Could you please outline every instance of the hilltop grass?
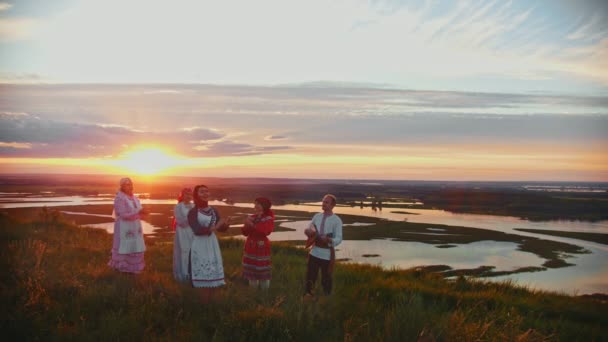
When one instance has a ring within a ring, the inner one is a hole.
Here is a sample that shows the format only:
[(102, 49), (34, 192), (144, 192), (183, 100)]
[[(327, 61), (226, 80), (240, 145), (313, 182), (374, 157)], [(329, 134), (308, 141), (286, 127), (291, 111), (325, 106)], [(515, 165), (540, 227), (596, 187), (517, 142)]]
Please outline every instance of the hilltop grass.
[(217, 302), (201, 306), (195, 289), (174, 281), (172, 275), (172, 243), (169, 239), (147, 238), (146, 270), (137, 276), (121, 274), (107, 267), (112, 236), (101, 230), (81, 228), (61, 222), (38, 221), (26, 222), (2, 215), (0, 221), (2, 307), (0, 323), (4, 335), (24, 340), (212, 340), (216, 341), (323, 340), (367, 341), (372, 340), (414, 341), (421, 333), (439, 340), (512, 340), (533, 341), (544, 340), (585, 341), (608, 339), (608, 304), (592, 299), (529, 290), (506, 283), (487, 283), (462, 279), (450, 282), (435, 274), (421, 270), (386, 271), (374, 266), (338, 264), (334, 278), (334, 295), (320, 298), (314, 302), (303, 302), (301, 298), (306, 259), (304, 250), (278, 243), (273, 244), (273, 278), (269, 292), (256, 291), (247, 287), (240, 277), (242, 240), (221, 239), (227, 284), (221, 291)]

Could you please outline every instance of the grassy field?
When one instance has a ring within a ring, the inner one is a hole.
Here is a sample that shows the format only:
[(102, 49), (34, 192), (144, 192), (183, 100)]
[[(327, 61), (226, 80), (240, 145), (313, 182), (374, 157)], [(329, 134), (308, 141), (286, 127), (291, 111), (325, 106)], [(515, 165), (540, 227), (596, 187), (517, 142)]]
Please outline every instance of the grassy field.
[(175, 282), (172, 277), (172, 241), (167, 237), (147, 238), (146, 269), (142, 274), (134, 276), (117, 273), (106, 266), (111, 245), (111, 236), (102, 230), (82, 228), (53, 219), (24, 221), (1, 214), (0, 221), (2, 308), (0, 323), (4, 336), (20, 340), (171, 340), (258, 341), (278, 340), (365, 341), (375, 340), (404, 341), (416, 340), (420, 334), (439, 341), (510, 340), (533, 341), (598, 341), (608, 339), (608, 303), (597, 300), (529, 290), (506, 283), (473, 282), (462, 277), (450, 282), (433, 273), (423, 270), (385, 271), (377, 267), (346, 264), (337, 265), (334, 280), (334, 295), (311, 302), (301, 301), (306, 259), (304, 251), (285, 244), (273, 244), (273, 279), (268, 293), (249, 289), (240, 277), (242, 240), (221, 239), (227, 284), (221, 291), (216, 303), (200, 305), (195, 288)]

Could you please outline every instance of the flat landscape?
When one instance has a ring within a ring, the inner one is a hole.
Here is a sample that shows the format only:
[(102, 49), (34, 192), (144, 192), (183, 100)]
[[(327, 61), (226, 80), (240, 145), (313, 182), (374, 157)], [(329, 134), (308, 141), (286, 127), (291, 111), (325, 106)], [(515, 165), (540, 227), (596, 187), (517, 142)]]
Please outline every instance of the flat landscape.
[[(51, 178), (6, 177), (0, 183), (0, 228), (4, 269), (8, 270), (2, 279), (4, 307), (2, 328), (10, 335), (39, 339), (80, 339), (87, 335), (101, 340), (130, 337), (134, 328), (143, 330), (154, 339), (238, 339), (242, 336), (260, 339), (387, 340), (411, 340), (425, 334), (437, 340), (485, 339), (494, 340), (602, 340), (608, 338), (608, 303), (604, 285), (574, 296), (566, 287), (563, 292), (533, 288), (504, 277), (542, 274), (564, 270), (588, 270), (583, 258), (591, 258), (591, 265), (605, 264), (602, 251), (608, 240), (603, 224), (606, 193), (570, 194), (563, 201), (594, 203), (566, 214), (581, 214), (576, 221), (537, 221), (541, 214), (528, 221), (518, 205), (504, 206), (508, 201), (536, 203), (525, 210), (539, 209), (538, 198), (560, 200), (563, 194), (530, 192), (520, 185), (479, 184), (392, 184), (372, 186), (310, 180), (226, 179), (177, 179), (165, 184), (136, 183), (136, 191), (151, 214), (144, 219), (146, 232), (146, 268), (143, 274), (133, 277), (115, 273), (106, 266), (112, 239), (114, 179), (68, 176)], [(173, 237), (171, 226), (176, 193), (183, 185), (208, 184), (221, 217), (232, 216), (231, 228), (220, 237), (228, 285), (221, 291), (220, 300), (207, 306), (196, 305), (194, 289), (174, 281), (171, 272)], [(318, 200), (329, 191), (338, 194), (344, 241), (337, 251), (339, 263), (335, 276), (335, 295), (307, 303), (301, 300), (306, 254), (302, 229), (319, 208)], [(242, 245), (240, 226), (252, 211), (251, 198), (267, 196), (273, 200), (276, 219), (273, 241), (273, 280), (268, 293), (253, 293), (240, 277)], [(503, 223), (486, 228), (436, 223), (432, 212), (464, 219), (471, 223), (496, 218)], [(458, 192), (467, 204), (455, 207), (446, 200), (442, 211), (425, 200)], [(521, 224), (551, 226), (552, 222), (570, 227), (598, 227), (602, 232), (517, 228)], [(411, 258), (419, 258), (418, 253), (438, 256), (394, 268)], [(324, 325), (330, 317), (345, 323), (340, 328)], [(205, 319), (219, 314), (223, 318), (216, 325)], [(489, 193), (498, 195), (484, 203)], [(485, 260), (474, 257), (486, 253)]]
[[(416, 222), (421, 212), (441, 210), (456, 214), (470, 214), (487, 215), (482, 217), (513, 217), (530, 222), (552, 222), (556, 219), (568, 217), (576, 222), (603, 222), (608, 212), (608, 185), (601, 183), (552, 183), (546, 184), (503, 182), (408, 182), (386, 181), (370, 182), (293, 179), (238, 179), (173, 177), (165, 179), (136, 181), (136, 191), (142, 198), (157, 202), (145, 205), (153, 213), (144, 219), (153, 229), (148, 236), (171, 238), (172, 234), (170, 227), (173, 215), (174, 198), (181, 187), (206, 183), (212, 190), (212, 197), (221, 204), (218, 208), (222, 215), (233, 217), (232, 228), (227, 232), (227, 236), (238, 236), (245, 216), (251, 213), (250, 199), (260, 196), (268, 197), (274, 202), (276, 214), (282, 218), (276, 223), (275, 232), (295, 231), (289, 223), (308, 221), (314, 212), (319, 210), (318, 200), (326, 193), (334, 193), (339, 199), (337, 209), (351, 210), (357, 208), (366, 212), (404, 215), (405, 220), (388, 219), (383, 216), (340, 214), (344, 224), (344, 239), (355, 241), (385, 240), (421, 243), (443, 249), (471, 245), (477, 242), (489, 241), (514, 244), (516, 250), (535, 255), (543, 262), (539, 264), (520, 265), (506, 269), (498, 269), (492, 264), (455, 268), (443, 264), (415, 265), (438, 270), (445, 276), (462, 275), (489, 277), (575, 266), (576, 256), (593, 253), (578, 241), (587, 241), (602, 245), (608, 240), (608, 230), (599, 232), (566, 231), (527, 228), (487, 229), (459, 225)], [(113, 223), (111, 202), (116, 189), (114, 177), (94, 177), (78, 175), (14, 175), (0, 178), (0, 205), (7, 207), (0, 210), (12, 217), (19, 218), (40, 216), (40, 204), (53, 200), (48, 212), (56, 212), (64, 221), (80, 226)], [(303, 235), (288, 238), (292, 244), (302, 244), (304, 239)], [(80, 205), (69, 205), (75, 196), (80, 198)], [(551, 236), (565, 237), (569, 240), (551, 240)], [(351, 257), (341, 257), (344, 262), (353, 261)], [(589, 191), (567, 192), (573, 188)], [(10, 208), (11, 204), (18, 204), (25, 207)], [(534, 235), (522, 235), (518, 232), (534, 233)], [(360, 256), (370, 254), (362, 250)], [(284, 208), (296, 208), (300, 210), (288, 210)], [(382, 259), (382, 252), (376, 256)], [(559, 191), (542, 191), (550, 189)]]

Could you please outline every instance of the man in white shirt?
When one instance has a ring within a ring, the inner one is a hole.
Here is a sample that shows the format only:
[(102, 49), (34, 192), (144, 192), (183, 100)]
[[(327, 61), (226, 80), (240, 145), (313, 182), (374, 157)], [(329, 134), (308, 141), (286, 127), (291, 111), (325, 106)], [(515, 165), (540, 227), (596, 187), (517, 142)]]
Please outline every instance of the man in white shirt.
[(323, 277), (321, 281), (324, 293), (327, 295), (331, 294), (332, 284), (333, 267), (335, 262), (335, 247), (341, 243), (342, 239), (342, 222), (340, 218), (332, 212), (336, 204), (336, 197), (332, 195), (328, 194), (323, 197), (322, 206), (323, 212), (315, 214), (311, 221), (309, 227), (305, 232), (314, 245), (309, 254), (307, 268), (305, 297), (313, 297), (312, 291), (318, 276), (319, 268)]

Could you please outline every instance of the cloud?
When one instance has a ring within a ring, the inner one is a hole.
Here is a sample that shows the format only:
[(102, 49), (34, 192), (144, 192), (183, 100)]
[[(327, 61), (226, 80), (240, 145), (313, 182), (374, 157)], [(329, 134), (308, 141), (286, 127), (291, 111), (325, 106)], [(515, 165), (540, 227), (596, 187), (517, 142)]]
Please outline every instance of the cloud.
[(596, 12), (592, 15), (591, 19), (587, 21), (581, 25), (577, 27), (575, 31), (567, 35), (565, 39), (572, 40), (596, 40), (606, 36), (608, 33), (608, 27), (607, 27), (601, 23), (603, 19), (601, 14)]
[(264, 140), (270, 141), (277, 140), (283, 140), (287, 139), (287, 137), (282, 135), (269, 135), (264, 138)]
[(28, 116), (30, 115), (24, 112), (0, 112), (0, 117), (7, 117), (5, 118), (12, 117), (23, 117)]
[[(209, 165), (219, 165), (227, 159), (217, 157), (257, 157), (251, 158), (230, 158), (228, 162), (240, 171), (227, 171), (236, 176), (249, 168), (267, 169), (277, 165), (298, 172), (296, 167), (307, 163), (344, 166), (351, 172), (361, 175), (387, 169), (394, 178), (405, 177), (399, 170), (424, 165), (424, 172), (447, 165), (459, 164), (482, 168), (494, 163), (496, 169), (525, 162), (532, 166), (541, 160), (546, 171), (552, 169), (543, 162), (567, 156), (560, 164), (605, 170), (605, 151), (608, 147), (608, 97), (475, 93), (436, 91), (417, 91), (365, 86), (342, 88), (325, 83), (313, 87), (288, 85), (274, 87), (242, 86), (172, 85), (180, 93), (157, 96), (142, 96), (143, 92), (157, 88), (143, 85), (0, 85), (0, 157), (69, 158), (112, 158), (129, 151), (140, 144), (164, 148), (184, 157), (209, 159)], [(455, 173), (473, 175), (454, 167)]]
[[(0, 72), (0, 83), (17, 84), (40, 83), (45, 81), (45, 78), (41, 75), (34, 73), (26, 73), (4, 72)], [(0, 40), (2, 39), (1, 35), (2, 33), (0, 32)], [(3, 30), (0, 26), (0, 31)], [(1, 26), (1, 22), (0, 25)]]
[(8, 3), (2, 2), (0, 2), (0, 12), (5, 11), (11, 8), (13, 5)]
[(73, 156), (114, 156), (135, 145), (160, 144), (179, 154), (192, 157), (229, 155), (236, 156), (277, 153), (288, 151), (296, 153), (325, 143), (329, 149), (347, 146), (346, 153), (352, 153), (358, 147), (375, 148), (417, 146), (457, 143), (485, 145), (534, 142), (588, 144), (596, 146), (600, 141), (605, 147), (608, 137), (608, 97), (506, 94), (435, 91), (416, 91), (386, 88), (354, 87), (342, 88), (326, 83), (315, 87), (288, 85), (274, 87), (240, 86), (172, 85), (180, 93), (157, 97), (140, 95), (156, 86), (132, 85), (85, 86), (77, 85), (0, 85), (0, 142), (30, 144), (30, 149), (18, 149), (11, 145), (4, 145), (1, 155), (50, 157)]
[(226, 135), (219, 131), (197, 127), (170, 131), (150, 131), (134, 130), (121, 125), (109, 124), (98, 124), (94, 125), (70, 123), (43, 119), (23, 113), (12, 113), (2, 112), (0, 116), (0, 156), (27, 157), (75, 157), (85, 158), (90, 157), (115, 156), (136, 145), (159, 145), (171, 149), (176, 153), (186, 156), (209, 156), (250, 155), (267, 153), (290, 148), (286, 146), (259, 146), (234, 142), (225, 139)]
[[(121, 127), (105, 127), (94, 125), (75, 124), (42, 119), (28, 115), (24, 116), (2, 115), (0, 119), (0, 140), (6, 144), (0, 150), (2, 155), (8, 155), (24, 157), (86, 157), (115, 154), (121, 151), (121, 144), (129, 144), (137, 141), (141, 134)], [(26, 150), (19, 148), (17, 144), (30, 146)]]
[(7, 18), (0, 18), (0, 43), (8, 42), (12, 42), (24, 40), (31, 38), (33, 34), (39, 23), (37, 20), (29, 18), (16, 18), (11, 17)]
[(183, 133), (177, 133), (181, 136), (183, 136), (184, 140), (194, 142), (203, 141), (216, 140), (224, 137), (226, 135), (213, 129), (206, 129), (198, 127), (191, 128), (187, 128), (182, 130)]
[(181, 91), (170, 89), (161, 89), (157, 90), (146, 91), (142, 94), (149, 95), (168, 94), (179, 94), (180, 92)]
[(375, 147), (390, 146), (425, 146), (457, 144), (474, 144), (485, 145), (500, 144), (551, 143), (561, 144), (566, 141), (575, 144), (596, 144), (600, 142), (604, 145), (608, 144), (608, 116), (536, 115), (500, 115), (423, 113), (404, 116), (360, 116), (347, 118), (340, 116), (329, 118), (315, 124), (311, 124), (289, 132), (292, 144), (300, 145), (355, 146)]
[(255, 146), (250, 144), (225, 141), (222, 141), (206, 145), (200, 145), (194, 148), (203, 156), (246, 156), (263, 154), (275, 151), (289, 150), (293, 147), (287, 146)]
[[(146, 130), (160, 131), (172, 127), (194, 130), (202, 126), (208, 134), (215, 129), (223, 130), (234, 128), (245, 131), (254, 130), (261, 125), (271, 129), (263, 137), (279, 132), (290, 122), (297, 121), (302, 117), (330, 117), (336, 115), (406, 115), (427, 112), (438, 113), (487, 114), (505, 115), (530, 114), (608, 114), (608, 96), (582, 96), (546, 94), (524, 94), (405, 90), (396, 88), (354, 87), (343, 88), (338, 85), (325, 84), (318, 87), (293, 85), (271, 87), (255, 86), (228, 86), (186, 85), (174, 86), (181, 93), (164, 96), (141, 97), (141, 93), (155, 88), (150, 86), (110, 85), (106, 86), (86, 85), (0, 85), (0, 112), (24, 112), (59, 121), (93, 124), (105, 123)], [(214, 139), (210, 135), (201, 139)], [(254, 117), (265, 116), (263, 120)]]
[(32, 145), (30, 143), (26, 143), (8, 142), (0, 142), (0, 148), (6, 147), (10, 148), (19, 149), (31, 149)]

